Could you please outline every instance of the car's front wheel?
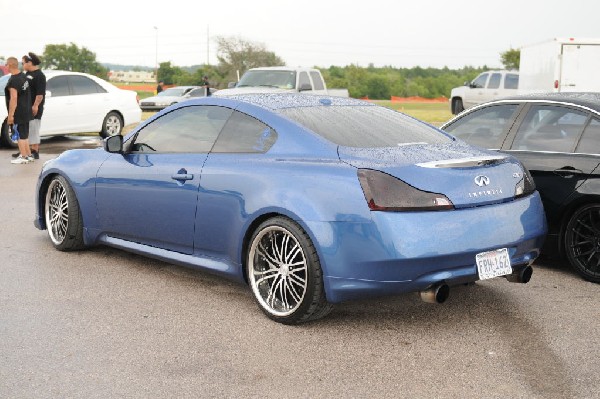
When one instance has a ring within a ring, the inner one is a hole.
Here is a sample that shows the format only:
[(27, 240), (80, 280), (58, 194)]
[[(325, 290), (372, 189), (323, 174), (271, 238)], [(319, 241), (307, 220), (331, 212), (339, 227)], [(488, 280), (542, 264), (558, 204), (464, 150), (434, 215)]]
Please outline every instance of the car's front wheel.
[(308, 235), (298, 224), (284, 217), (275, 217), (264, 222), (257, 228), (252, 237), (247, 255), (247, 275), (254, 296), (263, 312), (271, 319), (284, 324), (296, 324), (323, 317), (331, 311), (332, 305), (326, 301), (323, 283), (322, 271), (316, 250)]
[(17, 148), (18, 146), (18, 140), (14, 140), (11, 138), (11, 134), (9, 132), (7, 120), (5, 119), (2, 123), (0, 134), (0, 145), (3, 145), (10, 148)]
[(108, 113), (104, 119), (102, 126), (102, 129), (100, 133), (101, 137), (105, 138), (111, 136), (120, 134), (123, 128), (124, 123), (122, 117), (118, 113), (113, 111)]
[(454, 98), (452, 101), (452, 113), (455, 115), (459, 114), (460, 112), (464, 111), (464, 106), (461, 98)]
[(565, 251), (568, 259), (571, 265), (582, 277), (591, 282), (600, 283), (600, 204), (588, 204), (578, 209), (571, 217), (565, 229)]
[(84, 247), (83, 236), (83, 224), (79, 204), (72, 188), (64, 177), (60, 176), (55, 176), (51, 181), (46, 192), (44, 209), (46, 226), (50, 238), (56, 249), (63, 251), (76, 250)]

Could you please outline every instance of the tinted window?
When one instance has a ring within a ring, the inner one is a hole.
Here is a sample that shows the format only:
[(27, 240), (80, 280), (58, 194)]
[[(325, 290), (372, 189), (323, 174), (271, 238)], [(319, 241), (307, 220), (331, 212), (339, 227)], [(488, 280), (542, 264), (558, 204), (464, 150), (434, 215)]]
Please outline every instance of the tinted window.
[(506, 134), (510, 128), (513, 122), (512, 118), (518, 106), (517, 104), (503, 104), (480, 109), (465, 116), (446, 128), (445, 130), (454, 135), (470, 143), (486, 148), (499, 149), (502, 145)]
[(518, 74), (510, 74), (510, 73), (505, 75), (505, 79), (504, 86), (505, 89), (516, 89), (518, 88), (519, 76)]
[(132, 151), (141, 152), (151, 152), (204, 153), (209, 152), (223, 126), (233, 111), (229, 108), (213, 106), (190, 106), (177, 109), (152, 122), (141, 130), (136, 137), (132, 146)]
[(69, 95), (69, 88), (67, 76), (59, 76), (51, 78), (47, 81), (47, 88), (46, 86), (47, 91), (50, 91), (52, 97), (56, 97), (65, 96)]
[(319, 73), (315, 71), (311, 71), (310, 74), (313, 81), (315, 91), (316, 90), (324, 90), (324, 86), (322, 78)]
[(485, 84), (487, 80), (488, 74), (483, 74), (478, 77), (472, 82), (472, 86), (476, 88), (481, 88), (485, 87)]
[(592, 119), (589, 125), (585, 129), (582, 137), (578, 146), (577, 147), (576, 152), (582, 153), (595, 154), (600, 154), (600, 120), (596, 119)]
[(105, 93), (107, 91), (98, 84), (92, 80), (84, 76), (68, 76), (69, 81), (73, 95), (80, 95), (101, 93)]
[(285, 88), (290, 89), (295, 87), (296, 81), (296, 71), (266, 70), (251, 70), (244, 73), (244, 74), (237, 85), (237, 87), (257, 86)]
[(587, 119), (587, 114), (565, 107), (544, 105), (533, 105), (527, 114), (517, 133), (511, 149), (520, 150), (548, 151), (563, 152), (572, 152)]
[(489, 82), (487, 88), (492, 89), (496, 89), (500, 87), (500, 83), (502, 75), (499, 73), (495, 73), (491, 74)]
[(191, 90), (188, 94), (189, 97), (204, 97), (206, 93), (206, 88), (202, 87), (203, 88), (198, 88)]
[(299, 79), (298, 88), (302, 87), (302, 85), (307, 84), (308, 84), (308, 86), (312, 87), (307, 73), (305, 72), (301, 72), (299, 75)]
[(385, 147), (395, 147), (402, 144), (415, 143), (445, 143), (453, 140), (425, 124), (403, 114), (384, 107), (374, 106), (332, 106), (330, 107), (305, 107), (282, 109), (280, 113), (308, 128), (335, 144), (343, 146), (364, 148)]
[(277, 136), (276, 132), (266, 125), (252, 117), (236, 111), (229, 119), (225, 125), (216, 142), (212, 152), (229, 153), (262, 153), (268, 151), (276, 140)]

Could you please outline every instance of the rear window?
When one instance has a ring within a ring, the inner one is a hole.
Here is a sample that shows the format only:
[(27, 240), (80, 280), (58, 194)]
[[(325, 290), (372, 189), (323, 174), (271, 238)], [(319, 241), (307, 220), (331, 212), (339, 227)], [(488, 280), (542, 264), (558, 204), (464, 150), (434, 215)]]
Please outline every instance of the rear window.
[(308, 128), (328, 140), (340, 146), (365, 148), (388, 147), (416, 143), (436, 144), (450, 142), (452, 139), (434, 128), (396, 111), (378, 106), (325, 106), (323, 107), (304, 107), (283, 109), (279, 112), (294, 121)]

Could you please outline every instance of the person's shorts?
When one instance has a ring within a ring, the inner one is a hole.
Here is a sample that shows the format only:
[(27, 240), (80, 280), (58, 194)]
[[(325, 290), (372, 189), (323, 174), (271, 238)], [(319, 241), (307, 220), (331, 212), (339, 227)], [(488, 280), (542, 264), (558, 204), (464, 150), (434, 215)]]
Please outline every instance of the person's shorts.
[(40, 134), (41, 120), (39, 119), (34, 119), (29, 122), (29, 144), (40, 144)]
[(16, 124), (16, 122), (13, 126), (13, 130), (14, 129), (18, 132), (20, 141), (21, 140), (25, 140), (29, 138), (29, 122), (25, 122), (27, 123), (22, 123)]

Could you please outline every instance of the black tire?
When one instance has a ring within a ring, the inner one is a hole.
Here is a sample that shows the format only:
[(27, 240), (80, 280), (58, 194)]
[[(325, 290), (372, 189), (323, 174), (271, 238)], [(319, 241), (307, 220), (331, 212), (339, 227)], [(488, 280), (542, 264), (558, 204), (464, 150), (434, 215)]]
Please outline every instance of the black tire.
[(595, 283), (600, 283), (600, 204), (588, 204), (576, 210), (570, 218), (565, 230), (564, 238), (565, 252), (568, 260), (573, 269), (585, 279)]
[(285, 324), (298, 324), (323, 317), (331, 311), (333, 305), (327, 302), (324, 291), (322, 271), (316, 250), (308, 235), (298, 224), (284, 217), (275, 217), (264, 222), (256, 229), (251, 238), (247, 254), (247, 274), (249, 285), (260, 308), (270, 319)]
[(17, 148), (18, 146), (18, 141), (14, 141), (12, 140), (8, 131), (8, 127), (7, 120), (5, 119), (2, 124), (0, 134), (0, 145), (11, 148)]
[(464, 111), (464, 108), (463, 103), (461, 98), (456, 98), (452, 100), (452, 113), (455, 115), (459, 114), (460, 112)]
[(121, 134), (124, 124), (123, 119), (117, 112), (111, 111), (105, 117), (102, 124), (102, 128), (100, 132), (100, 136), (104, 138), (116, 135)]
[(45, 196), (44, 211), (47, 230), (52, 243), (56, 249), (63, 251), (68, 251), (81, 249), (84, 247), (83, 234), (83, 223), (80, 208), (77, 199), (73, 190), (65, 178), (61, 176), (55, 176), (51, 181)]

